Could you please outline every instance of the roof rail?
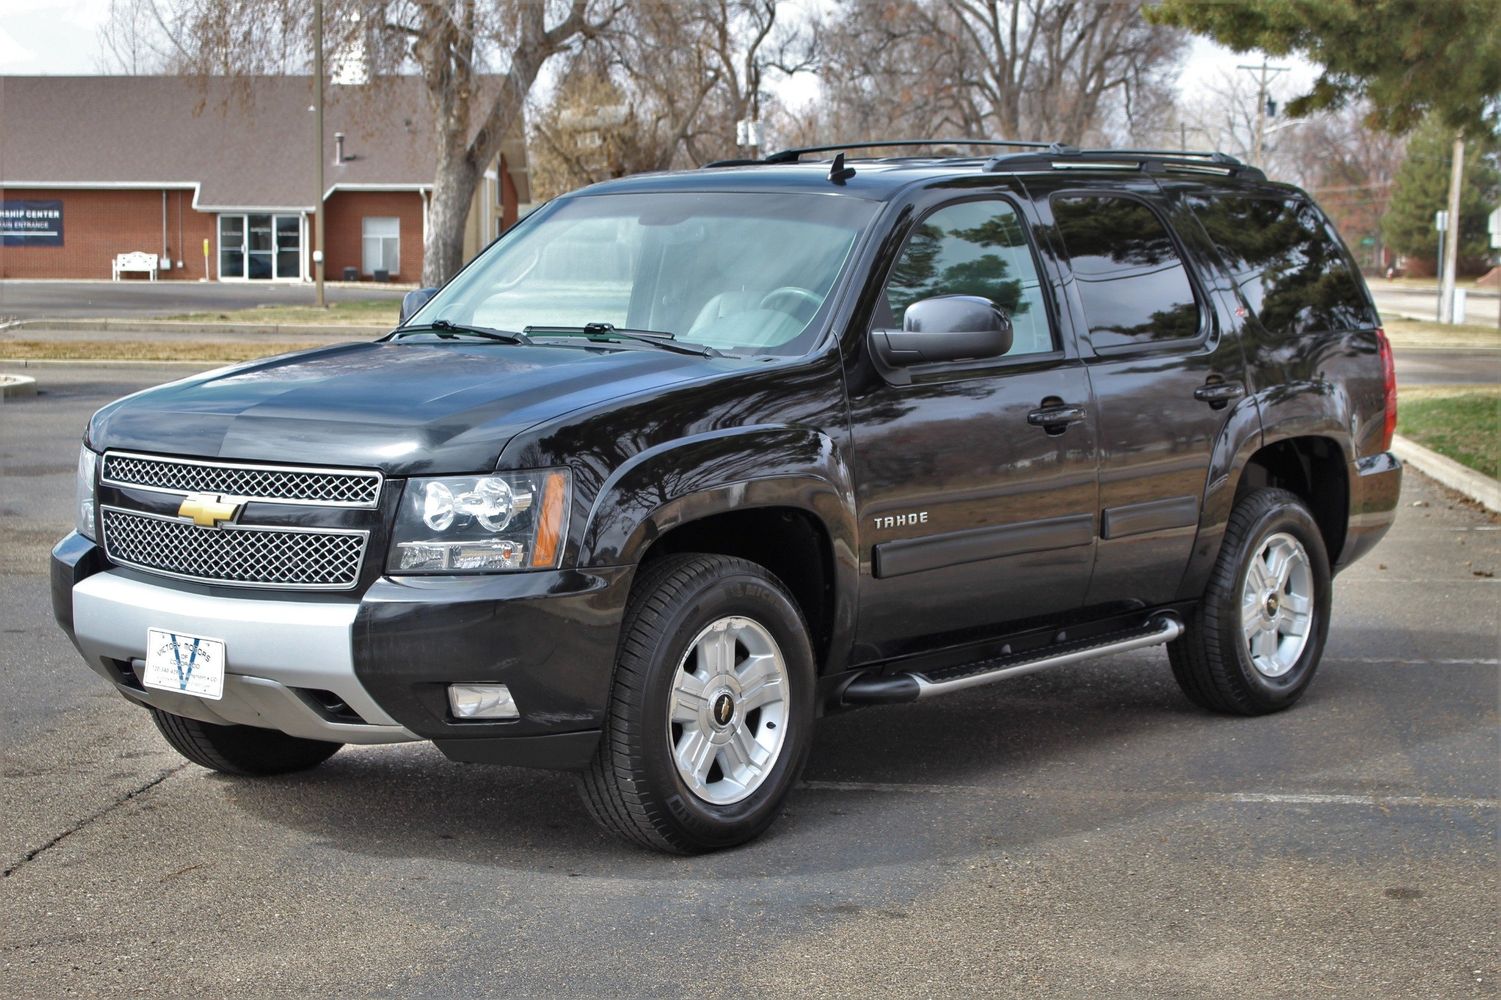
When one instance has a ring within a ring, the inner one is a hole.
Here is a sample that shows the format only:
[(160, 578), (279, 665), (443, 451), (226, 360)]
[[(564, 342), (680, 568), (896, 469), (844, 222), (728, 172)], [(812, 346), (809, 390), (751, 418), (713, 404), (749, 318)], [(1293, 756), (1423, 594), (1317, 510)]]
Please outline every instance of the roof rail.
[(1195, 151), (1160, 149), (1084, 149), (1062, 147), (1042, 152), (1031, 151), (997, 155), (990, 158), (983, 167), (984, 172), (1085, 169), (1128, 170), (1149, 173), (1194, 173), (1253, 179), (1266, 179), (1261, 170), (1220, 151)]
[(712, 162), (704, 165), (709, 168), (758, 164), (783, 164), (800, 162), (801, 156), (819, 153), (832, 153), (866, 149), (941, 146), (977, 146), (1034, 149), (1048, 149), (1058, 147), (1056, 143), (1024, 140), (951, 138), (947, 139), (907, 139), (876, 141), (866, 141), (784, 149), (770, 154), (760, 160), (731, 159)]

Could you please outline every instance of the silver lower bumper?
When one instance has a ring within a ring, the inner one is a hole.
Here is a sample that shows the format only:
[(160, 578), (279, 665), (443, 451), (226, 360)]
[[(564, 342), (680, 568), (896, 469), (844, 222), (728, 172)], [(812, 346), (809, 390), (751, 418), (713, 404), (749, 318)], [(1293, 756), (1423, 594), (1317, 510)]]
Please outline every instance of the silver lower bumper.
[[(109, 660), (128, 662), (144, 658), (148, 627), (219, 638), (226, 643), (226, 675), (223, 699), (212, 701), (179, 693), (125, 686), (121, 690), (132, 699), (167, 712), (207, 722), (259, 726), (306, 738), (365, 744), (400, 742), (418, 738), (383, 712), (361, 685), (353, 670), (351, 631), (358, 605), (352, 601), (310, 597), (224, 597), (157, 583), (129, 571), (116, 569), (92, 575), (73, 587), (73, 615), (77, 643), (93, 669), (118, 684), (122, 674)], [(363, 719), (364, 723), (333, 721), (306, 695), (294, 689), (332, 692)]]

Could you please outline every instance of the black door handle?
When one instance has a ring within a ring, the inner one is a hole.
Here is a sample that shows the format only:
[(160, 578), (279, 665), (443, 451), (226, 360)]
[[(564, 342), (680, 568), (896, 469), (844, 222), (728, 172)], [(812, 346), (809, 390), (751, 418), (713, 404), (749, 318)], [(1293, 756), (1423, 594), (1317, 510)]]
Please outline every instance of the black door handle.
[(1244, 385), (1239, 382), (1209, 382), (1194, 390), (1194, 398), (1208, 403), (1215, 409), (1223, 408), (1231, 401), (1243, 397), (1246, 391)]
[(1029, 412), (1027, 416), (1028, 424), (1043, 427), (1051, 434), (1062, 433), (1069, 424), (1085, 420), (1087, 415), (1084, 407), (1067, 404), (1058, 404), (1045, 406)]

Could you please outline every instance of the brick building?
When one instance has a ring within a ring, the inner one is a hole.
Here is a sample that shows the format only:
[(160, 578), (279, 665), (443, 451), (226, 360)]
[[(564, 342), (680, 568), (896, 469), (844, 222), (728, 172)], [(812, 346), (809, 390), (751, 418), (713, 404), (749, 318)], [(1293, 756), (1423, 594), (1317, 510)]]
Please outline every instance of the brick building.
[[(0, 278), (109, 279), (115, 255), (135, 251), (159, 255), (161, 280), (307, 281), (312, 279), (312, 237), (317, 203), (311, 77), (259, 77), (240, 80), (137, 76), (133, 77), (0, 77)], [(434, 137), (421, 80), (390, 76), (362, 85), (325, 87), (324, 185), (326, 277), (415, 282), (420, 278), (429, 199), (435, 170)], [(523, 141), (509, 140), (480, 183), (466, 226), (466, 251), (471, 255), (527, 210), (530, 196)]]

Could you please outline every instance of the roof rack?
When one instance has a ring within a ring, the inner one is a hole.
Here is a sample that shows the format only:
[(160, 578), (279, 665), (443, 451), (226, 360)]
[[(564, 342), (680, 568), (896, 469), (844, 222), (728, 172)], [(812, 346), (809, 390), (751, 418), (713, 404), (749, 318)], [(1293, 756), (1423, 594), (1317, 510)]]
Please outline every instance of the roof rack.
[[(1261, 170), (1222, 152), (1140, 148), (1080, 148), (1062, 143), (1032, 140), (951, 138), (947, 139), (906, 139), (856, 142), (784, 149), (760, 159), (726, 159), (705, 164), (707, 168), (798, 163), (803, 156), (824, 153), (842, 154), (854, 150), (947, 146), (997, 147), (1017, 151), (996, 153), (985, 160), (982, 170), (988, 172), (1075, 170), (1106, 170), (1140, 172), (1149, 174), (1182, 173), (1265, 180)], [(851, 176), (841, 162), (832, 175)]]
[(876, 141), (866, 141), (784, 149), (772, 153), (761, 159), (729, 159), (712, 162), (704, 165), (708, 168), (765, 164), (784, 164), (800, 162), (801, 156), (819, 153), (831, 153), (865, 149), (943, 146), (976, 146), (1031, 149), (1043, 149), (1062, 148), (1056, 143), (1026, 140), (950, 138), (946, 139), (907, 139)]
[(1030, 151), (997, 155), (990, 158), (982, 169), (986, 172), (1087, 169), (1138, 171), (1145, 173), (1188, 173), (1265, 180), (1265, 174), (1261, 170), (1223, 152), (1161, 149), (1084, 149), (1068, 146), (1056, 146), (1044, 152)]

